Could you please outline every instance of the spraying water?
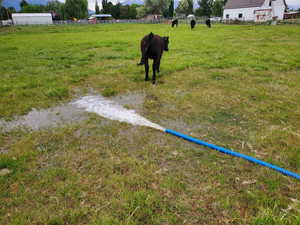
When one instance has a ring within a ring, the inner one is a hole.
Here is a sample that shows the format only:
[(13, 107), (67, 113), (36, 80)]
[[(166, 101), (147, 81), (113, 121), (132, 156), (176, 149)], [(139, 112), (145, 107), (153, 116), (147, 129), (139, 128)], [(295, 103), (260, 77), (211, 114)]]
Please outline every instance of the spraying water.
[(129, 110), (124, 108), (116, 103), (112, 101), (108, 100), (101, 96), (87, 96), (81, 98), (73, 103), (80, 108), (83, 108), (87, 111), (96, 113), (101, 116), (113, 120), (117, 120), (121, 122), (126, 122), (135, 125), (145, 126), (160, 130), (173, 135), (184, 139), (197, 144), (213, 149), (226, 154), (245, 159), (249, 161), (272, 169), (285, 175), (293, 177), (300, 180), (300, 175), (284, 169), (269, 163), (259, 160), (253, 157), (249, 156), (236, 152), (230, 150), (216, 145), (211, 144), (189, 136), (175, 131), (174, 130), (166, 129), (157, 124), (153, 123), (145, 118), (139, 115), (133, 110)]
[(126, 122), (135, 125), (145, 126), (149, 127), (163, 131), (165, 131), (165, 128), (161, 127), (161, 126), (150, 121), (143, 117), (138, 114), (133, 110), (126, 109), (120, 105), (101, 96), (86, 96), (74, 101), (76, 102), (72, 103), (81, 108), (84, 108), (86, 111), (91, 112), (97, 113), (99, 115), (108, 119), (115, 120), (122, 122)]

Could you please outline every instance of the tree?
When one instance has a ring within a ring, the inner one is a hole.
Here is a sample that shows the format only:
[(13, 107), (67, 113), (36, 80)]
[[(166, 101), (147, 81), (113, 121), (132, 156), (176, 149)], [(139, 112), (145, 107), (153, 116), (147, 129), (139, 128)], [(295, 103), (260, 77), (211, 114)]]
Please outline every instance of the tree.
[(67, 19), (67, 15), (65, 7), (65, 4), (61, 4), (59, 8), (58, 14), (60, 15), (60, 18), (64, 20), (65, 19)]
[(22, 0), (20, 3), (20, 7), (23, 8), (25, 6), (29, 5), (26, 0)]
[(22, 7), (21, 12), (24, 13), (41, 13), (45, 12), (45, 6), (41, 5), (34, 5), (28, 4), (30, 5), (26, 5)]
[(12, 19), (12, 13), (16, 13), (16, 9), (13, 7), (9, 7), (8, 9), (7, 7), (8, 16), (9, 14), (9, 19)]
[(141, 6), (136, 9), (137, 11), (137, 18), (141, 18), (147, 15), (147, 12), (145, 6)]
[(104, 13), (108, 13), (108, 6), (107, 8), (108, 4), (108, 1), (106, 0), (102, 0), (102, 8), (101, 12)]
[(8, 13), (6, 8), (0, 5), (0, 20), (5, 20), (9, 19)]
[(136, 4), (131, 4), (133, 5), (130, 5), (128, 17), (130, 19), (136, 19), (137, 17), (137, 8), (140, 6)]
[(198, 3), (200, 7), (196, 10), (196, 15), (199, 16), (205, 16), (210, 17), (212, 13), (212, 8), (213, 0), (199, 0)]
[(61, 5), (62, 5), (64, 4), (57, 0), (50, 0), (52, 1), (48, 1), (45, 7), (45, 10), (51, 12), (57, 12), (55, 13), (59, 12)]
[(222, 17), (223, 13), (224, 1), (222, 0), (215, 0), (212, 5), (212, 15), (215, 16)]
[(168, 13), (168, 17), (173, 18), (174, 14), (174, 0), (171, 0), (169, 6)]
[(66, 0), (65, 3), (65, 13), (67, 18), (75, 18), (79, 19), (86, 18), (88, 14), (88, 4), (87, 0)]
[(181, 0), (179, 3), (178, 7), (176, 8), (176, 12), (179, 13), (185, 14), (186, 15), (193, 14), (193, 0)]
[(144, 6), (142, 6), (136, 7), (137, 14), (137, 18), (141, 18), (149, 14), (158, 14), (163, 15), (167, 17), (170, 3), (170, 0), (145, 0), (144, 2)]
[(99, 8), (98, 1), (96, 0), (95, 5), (95, 12), (96, 14), (100, 14), (100, 9)]
[(62, 5), (64, 5), (64, 3), (59, 2), (61, 1), (56, 0), (52, 0), (48, 2), (45, 7), (45, 12), (47, 12), (51, 13), (54, 20), (60, 20), (65, 18), (61, 15), (65, 14), (61, 12)]

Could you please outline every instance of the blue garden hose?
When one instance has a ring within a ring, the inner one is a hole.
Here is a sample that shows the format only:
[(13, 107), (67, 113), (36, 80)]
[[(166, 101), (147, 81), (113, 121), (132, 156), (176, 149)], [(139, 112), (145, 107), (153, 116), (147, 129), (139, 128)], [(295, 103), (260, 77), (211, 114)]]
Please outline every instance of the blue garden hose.
[(202, 141), (184, 134), (168, 129), (163, 130), (167, 133), (171, 134), (197, 144), (202, 145), (221, 152), (227, 154), (245, 159), (249, 161), (263, 166), (268, 167), (285, 175), (290, 176), (299, 180), (300, 180), (300, 175), (289, 171), (274, 165), (257, 159), (250, 156), (245, 155), (237, 152), (232, 151), (228, 149)]

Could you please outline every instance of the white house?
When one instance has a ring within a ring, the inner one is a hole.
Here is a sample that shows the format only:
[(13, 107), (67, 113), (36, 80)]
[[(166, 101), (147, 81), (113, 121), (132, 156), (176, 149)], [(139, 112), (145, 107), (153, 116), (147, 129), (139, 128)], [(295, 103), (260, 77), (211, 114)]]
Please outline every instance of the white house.
[(45, 24), (53, 24), (52, 17), (53, 16), (49, 13), (13, 13), (12, 16), (13, 23), (16, 25), (28, 25)]
[(283, 20), (284, 12), (287, 7), (285, 0), (228, 0), (224, 8), (223, 17), (224, 20), (237, 20), (248, 21), (263, 22), (273, 20), (271, 19)]

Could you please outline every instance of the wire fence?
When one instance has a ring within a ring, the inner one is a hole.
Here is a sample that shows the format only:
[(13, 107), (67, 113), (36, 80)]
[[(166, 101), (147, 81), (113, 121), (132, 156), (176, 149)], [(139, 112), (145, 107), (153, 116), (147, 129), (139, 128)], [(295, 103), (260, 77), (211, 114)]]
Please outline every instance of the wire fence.
[[(89, 20), (85, 19), (79, 20), (73, 21), (75, 20), (53, 20), (53, 24), (56, 25), (70, 25), (83, 24), (81, 25), (88, 24), (171, 24), (172, 20), (173, 19), (164, 18), (160, 18), (158, 19), (129, 19), (109, 20)], [(0, 21), (0, 26), (7, 26), (14, 25), (12, 20), (8, 20), (4, 21)], [(196, 19), (196, 23), (200, 24), (205, 23), (206, 17), (197, 17)], [(190, 20), (186, 19), (179, 19), (179, 24), (189, 24)], [(25, 25), (40, 25), (38, 24), (22, 24)], [(42, 25), (46, 25), (44, 24), (39, 24)]]
[[(53, 20), (53, 24), (56, 25), (74, 25), (79, 24), (77, 25), (94, 24), (171, 24), (172, 20), (173, 19), (161, 18), (159, 19), (131, 19), (109, 20), (90, 20), (84, 19), (75, 21), (71, 20)], [(223, 20), (220, 18), (217, 20), (212, 20), (211, 18), (211, 23), (213, 24), (217, 23), (230, 24), (259, 24), (252, 21), (229, 20)], [(277, 24), (293, 24), (298, 25), (300, 24), (300, 20), (299, 18), (297, 19), (286, 19), (281, 21), (277, 21)], [(12, 26), (14, 25), (12, 20), (0, 20), (0, 27), (3, 26)], [(207, 19), (207, 17), (196, 17), (195, 19), (197, 24), (204, 24)], [(190, 19), (178, 19), (179, 24), (188, 24), (190, 23)], [(261, 24), (270, 24), (270, 21), (269, 21), (262, 23), (258, 23)], [(23, 24), (26, 25), (39, 25), (37, 24)], [(42, 25), (46, 25), (44, 24), (39, 24)]]

